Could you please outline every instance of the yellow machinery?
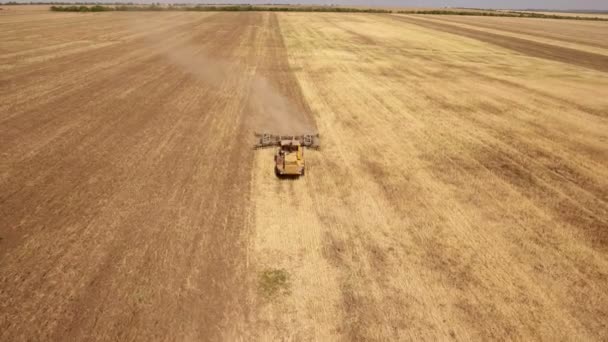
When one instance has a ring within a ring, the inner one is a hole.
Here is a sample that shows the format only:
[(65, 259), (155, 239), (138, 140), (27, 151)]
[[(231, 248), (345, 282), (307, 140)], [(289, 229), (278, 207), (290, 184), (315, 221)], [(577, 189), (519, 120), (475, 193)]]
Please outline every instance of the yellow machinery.
[(277, 176), (300, 176), (305, 174), (305, 170), (304, 147), (318, 149), (319, 147), (319, 134), (310, 134), (293, 136), (291, 135), (278, 135), (266, 133), (256, 134), (258, 141), (254, 147), (261, 148), (274, 146), (278, 146), (275, 156), (275, 172)]

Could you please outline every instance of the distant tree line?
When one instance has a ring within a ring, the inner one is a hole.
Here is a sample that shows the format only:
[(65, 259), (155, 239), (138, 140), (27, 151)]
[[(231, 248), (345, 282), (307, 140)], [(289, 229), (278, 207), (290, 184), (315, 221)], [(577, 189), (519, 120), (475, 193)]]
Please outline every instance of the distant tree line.
[(119, 3), (103, 2), (63, 2), (59, 1), (43, 2), (22, 2), (10, 1), (5, 3), (0, 2), (0, 5), (122, 5), (120, 4), (127, 5), (136, 5), (132, 2), (125, 3), (123, 2)]
[(66, 12), (92, 12), (115, 11), (260, 11), (283, 12), (338, 12), (361, 13), (393, 13), (389, 10), (377, 9), (364, 9), (337, 7), (316, 7), (312, 6), (308, 7), (293, 6), (287, 7), (267, 6), (237, 5), (215, 6), (172, 6), (174, 5), (162, 6), (155, 4), (146, 6), (126, 5), (109, 6), (101, 5), (86, 6), (84, 5), (58, 6), (51, 6), (51, 11)]
[(407, 11), (398, 11), (395, 13), (404, 14), (414, 14), (437, 15), (450, 15), (473, 16), (509, 17), (526, 18), (558, 19), (581, 20), (608, 21), (608, 18), (580, 16), (572, 16), (548, 14), (529, 12), (507, 11), (466, 11), (444, 10), (409, 10)]
[(51, 11), (68, 12), (96, 12), (111, 11), (116, 10), (113, 8), (108, 6), (96, 5), (91, 6), (81, 5), (74, 5), (70, 6), (51, 6)]
[(2, 5), (21, 5), (26, 4), (51, 5), (51, 11), (66, 12), (93, 12), (116, 11), (263, 11), (286, 12), (333, 12), (356, 13), (388, 13), (434, 15), (484, 16), (493, 17), (505, 17), (578, 20), (608, 21), (608, 18), (584, 16), (573, 16), (530, 12), (475, 9), (431, 10), (406, 10), (396, 11), (373, 8), (352, 8), (333, 6), (292, 6), (285, 4), (278, 4), (255, 5), (245, 4), (225, 5), (217, 4), (195, 5), (180, 3), (161, 5), (161, 3), (153, 3), (149, 5), (141, 5), (131, 2), (114, 3), (88, 2), (38, 2), (18, 3), (14, 1), (10, 1)]

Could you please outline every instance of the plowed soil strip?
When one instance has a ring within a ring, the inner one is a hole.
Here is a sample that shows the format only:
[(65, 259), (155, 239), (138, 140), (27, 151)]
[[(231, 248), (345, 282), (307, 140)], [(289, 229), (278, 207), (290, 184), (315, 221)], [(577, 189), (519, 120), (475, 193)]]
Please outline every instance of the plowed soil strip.
[(501, 47), (513, 50), (530, 56), (547, 59), (584, 67), (604, 72), (608, 72), (608, 56), (601, 55), (583, 51), (541, 43), (519, 38), (512, 37), (460, 27), (448, 24), (442, 24), (421, 19), (410, 16), (391, 16), (391, 18), (412, 24), (435, 30), (459, 35), (497, 45)]
[[(34, 84), (30, 82), (22, 94), (34, 93), (37, 85), (56, 80), (62, 91), (45, 100), (0, 113), (0, 119), (9, 118), (0, 128), (0, 135), (7, 143), (0, 146), (2, 161), (4, 182), (0, 182), (0, 312), (0, 340), (90, 340), (225, 339), (248, 314), (244, 304), (248, 190), (253, 156), (249, 148), (242, 148), (249, 135), (246, 119), (253, 72), (267, 51), (261, 36), (273, 24), (265, 13), (204, 16), (185, 14), (166, 26), (168, 30), (179, 26), (187, 35), (153, 35), (148, 45), (127, 40), (89, 53), (79, 53), (79, 59), (62, 69), (49, 68)], [(222, 61), (222, 76), (213, 81), (205, 78), (217, 68), (208, 61)], [(12, 85), (23, 84), (16, 72), (2, 76)], [(79, 80), (77, 68), (86, 73), (96, 67), (89, 80)], [(96, 68), (99, 54), (104, 55), (110, 68)], [(172, 47), (168, 53), (157, 49), (163, 45)], [(135, 52), (138, 58), (125, 59), (124, 55)], [(59, 63), (74, 56), (63, 56), (53, 62)], [(81, 26), (64, 33), (76, 35)], [(22, 153), (15, 153), (21, 146), (31, 147)], [(106, 16), (94, 16), (88, 25)]]

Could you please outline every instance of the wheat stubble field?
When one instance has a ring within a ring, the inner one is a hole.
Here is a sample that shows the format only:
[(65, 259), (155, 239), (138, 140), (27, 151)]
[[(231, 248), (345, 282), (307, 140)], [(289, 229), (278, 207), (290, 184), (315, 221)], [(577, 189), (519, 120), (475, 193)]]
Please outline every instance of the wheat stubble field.
[[(0, 340), (486, 340), (491, 339), (604, 340), (608, 339), (608, 23), (519, 19), (320, 13), (55, 13), (16, 7), (0, 13)], [(284, 127), (286, 121), (317, 130), (323, 138), (321, 151), (307, 151), (307, 175), (297, 181), (274, 178), (272, 150), (251, 150), (253, 129)]]

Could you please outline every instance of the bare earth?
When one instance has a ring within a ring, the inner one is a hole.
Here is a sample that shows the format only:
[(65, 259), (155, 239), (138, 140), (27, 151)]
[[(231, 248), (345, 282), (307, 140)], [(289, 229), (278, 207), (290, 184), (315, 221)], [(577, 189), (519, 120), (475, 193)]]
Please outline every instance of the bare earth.
[[(608, 340), (608, 47), (605, 43), (608, 23), (572, 21), (560, 26), (549, 20), (315, 13), (55, 13), (15, 8), (0, 14), (0, 340), (423, 340)], [(274, 178), (272, 150), (251, 151), (253, 129), (283, 129), (286, 122), (321, 133), (323, 149), (307, 152), (307, 175), (295, 181)]]

